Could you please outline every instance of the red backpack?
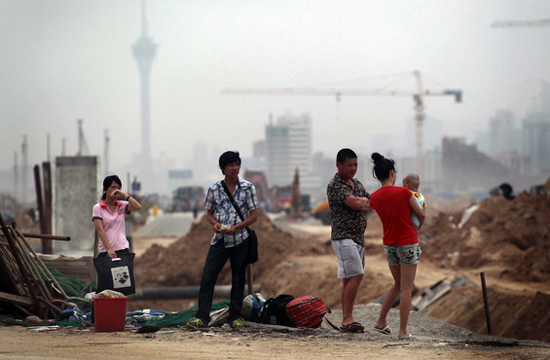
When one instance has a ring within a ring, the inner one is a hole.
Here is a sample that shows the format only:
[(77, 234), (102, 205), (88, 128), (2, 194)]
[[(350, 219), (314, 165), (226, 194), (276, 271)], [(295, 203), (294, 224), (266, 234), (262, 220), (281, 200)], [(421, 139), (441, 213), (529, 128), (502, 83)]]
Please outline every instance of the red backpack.
[(326, 305), (318, 296), (309, 295), (296, 298), (287, 304), (285, 309), (288, 317), (296, 326), (301, 327), (315, 328), (320, 326), (324, 316), (328, 311)]

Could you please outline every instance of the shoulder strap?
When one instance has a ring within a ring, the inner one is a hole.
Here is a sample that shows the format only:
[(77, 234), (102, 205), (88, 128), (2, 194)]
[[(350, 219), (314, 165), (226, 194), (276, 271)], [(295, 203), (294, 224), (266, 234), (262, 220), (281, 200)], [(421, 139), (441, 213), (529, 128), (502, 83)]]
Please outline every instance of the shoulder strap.
[(334, 325), (326, 316), (322, 318), (328, 323), (329, 327), (335, 330), (341, 330), (335, 325)]
[(221, 181), (223, 187), (234, 208), (242, 221), (244, 221), (244, 218), (235, 202), (233, 197), (228, 188), (224, 180)]

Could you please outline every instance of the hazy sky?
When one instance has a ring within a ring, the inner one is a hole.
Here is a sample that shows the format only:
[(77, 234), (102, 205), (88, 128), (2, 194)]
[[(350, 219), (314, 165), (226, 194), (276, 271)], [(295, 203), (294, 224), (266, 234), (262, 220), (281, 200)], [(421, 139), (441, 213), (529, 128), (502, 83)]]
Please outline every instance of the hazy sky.
[[(413, 103), (410, 97), (344, 97), (339, 104), (332, 97), (294, 96), (252, 96), (220, 95), (221, 90), (230, 87), (292, 87), (329, 84), (340, 88), (377, 86), (372, 78), (382, 75), (410, 73), (417, 69), (424, 74), (427, 89), (458, 88), (464, 91), (464, 102), (457, 105), (452, 97), (426, 97), (427, 116), (442, 120), (444, 134), (472, 138), (475, 131), (487, 128), (487, 120), (499, 109), (511, 109), (519, 120), (531, 109), (539, 91), (539, 78), (550, 80), (550, 28), (492, 29), (491, 24), (497, 20), (545, 19), (550, 17), (550, 1), (544, 0), (314, 0), (200, 0), (157, 0), (147, 2), (149, 36), (159, 45), (151, 75), (152, 147), (154, 157), (164, 154), (174, 158), (179, 167), (190, 157), (196, 140), (223, 149), (236, 149), (246, 156), (252, 155), (251, 142), (264, 137), (264, 127), (271, 112), (275, 118), (289, 111), (294, 114), (309, 113), (313, 120), (313, 149), (335, 153), (340, 147), (369, 148), (380, 134), (393, 133), (399, 140), (407, 121), (412, 121)], [(82, 117), (88, 146), (92, 154), (102, 154), (104, 129), (108, 129), (111, 137), (111, 167), (114, 172), (140, 150), (139, 80), (137, 68), (130, 46), (141, 34), (141, 2), (137, 0), (0, 0), (0, 118), (1, 168), (13, 167), (14, 152), (20, 151), (23, 134), (29, 137), (29, 165), (46, 160), (46, 133), (51, 135), (52, 156), (59, 155), (64, 137), (68, 156), (77, 152), (77, 119)], [(413, 75), (405, 75), (402, 81), (389, 84), (387, 88), (414, 89)]]

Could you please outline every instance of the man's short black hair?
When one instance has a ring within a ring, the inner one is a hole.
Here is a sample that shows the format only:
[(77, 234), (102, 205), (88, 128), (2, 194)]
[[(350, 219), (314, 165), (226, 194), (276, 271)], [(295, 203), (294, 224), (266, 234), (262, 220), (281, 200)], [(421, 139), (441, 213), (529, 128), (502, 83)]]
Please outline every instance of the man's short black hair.
[(357, 157), (356, 153), (352, 150), (348, 148), (343, 148), (345, 149), (341, 149), (337, 154), (336, 160), (337, 162), (342, 164), (344, 163), (346, 159), (357, 159)]
[(239, 152), (233, 151), (227, 151), (222, 154), (219, 159), (219, 166), (223, 173), (224, 170), (226, 166), (237, 161), (240, 166), (241, 162), (241, 159), (239, 155)]

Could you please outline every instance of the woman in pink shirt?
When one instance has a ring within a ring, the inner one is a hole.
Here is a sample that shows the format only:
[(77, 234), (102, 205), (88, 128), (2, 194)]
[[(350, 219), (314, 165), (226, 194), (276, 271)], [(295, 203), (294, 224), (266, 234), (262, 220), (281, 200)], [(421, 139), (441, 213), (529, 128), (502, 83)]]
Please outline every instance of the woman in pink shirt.
[(411, 221), (411, 210), (417, 215), (420, 222), (419, 229), (422, 225), (426, 217), (409, 189), (395, 186), (396, 178), (396, 173), (393, 160), (385, 158), (378, 153), (373, 153), (371, 157), (374, 162), (373, 174), (381, 183), (381, 188), (371, 194), (370, 203), (381, 219), (384, 231), (383, 240), (385, 254), (394, 283), (386, 295), (374, 330), (390, 335), (390, 330), (385, 318), (400, 293), (400, 325), (397, 338), (410, 338), (411, 334), (407, 330), (408, 319), (412, 300), (412, 291), (418, 263), (421, 252), (418, 242), (417, 230)]
[(106, 176), (103, 182), (103, 193), (101, 201), (93, 206), (93, 221), (100, 241), (98, 245), (98, 257), (105, 256), (112, 258), (116, 258), (122, 253), (128, 253), (129, 243), (126, 237), (125, 224), (125, 215), (133, 211), (137, 211), (141, 209), (140, 203), (130, 195), (122, 191), (122, 183), (120, 179), (117, 175)]

